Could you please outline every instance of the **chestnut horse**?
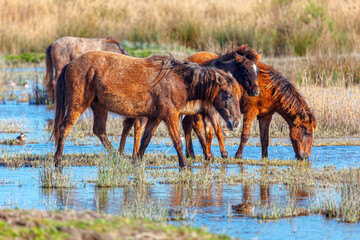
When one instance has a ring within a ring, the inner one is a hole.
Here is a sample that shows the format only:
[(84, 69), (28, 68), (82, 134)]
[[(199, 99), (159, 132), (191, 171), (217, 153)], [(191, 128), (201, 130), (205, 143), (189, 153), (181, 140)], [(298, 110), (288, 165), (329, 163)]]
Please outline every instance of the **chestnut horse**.
[[(44, 84), (46, 87), (49, 96), (54, 103), (56, 81), (63, 67), (72, 60), (85, 53), (91, 51), (107, 51), (119, 53), (127, 55), (129, 54), (119, 41), (109, 37), (93, 38), (65, 37), (63, 37), (58, 39), (49, 45), (46, 50), (46, 74), (44, 80)], [(55, 70), (55, 77), (54, 74), (54, 68)]]
[[(280, 114), (288, 124), (290, 129), (290, 137), (295, 153), (296, 159), (305, 159), (309, 157), (311, 153), (313, 138), (318, 124), (316, 119), (304, 99), (292, 83), (273, 68), (271, 66), (258, 62), (260, 70), (258, 78), (261, 94), (255, 97), (243, 96), (240, 103), (241, 111), (244, 115), (240, 146), (235, 156), (237, 158), (242, 158), (243, 149), (250, 135), (251, 128), (254, 121), (257, 118), (259, 122), (260, 130), (260, 135), (262, 150), (262, 158), (268, 158), (269, 130), (269, 126), (274, 113)], [(202, 56), (192, 56), (187, 59), (205, 65), (210, 61), (216, 60), (219, 56), (215, 54), (207, 53), (198, 53), (194, 55), (202, 54)], [(194, 129), (197, 131), (203, 131), (201, 116), (193, 120)], [(212, 133), (207, 133), (207, 141), (211, 143)], [(185, 129), (190, 129), (186, 134), (191, 137), (191, 128), (185, 125)], [(205, 129), (212, 132), (212, 129)], [(201, 58), (201, 62), (196, 60)], [(223, 142), (223, 139), (218, 140)]]
[(55, 137), (57, 149), (55, 155), (55, 165), (58, 171), (62, 171), (62, 156), (65, 140), (74, 124), (83, 112), (90, 106), (94, 115), (94, 131), (108, 151), (113, 148), (106, 136), (106, 119), (109, 111), (125, 116), (134, 118), (144, 116), (148, 118), (147, 128), (142, 138), (138, 157), (142, 157), (153, 133), (163, 119), (166, 123), (178, 155), (180, 168), (186, 166), (182, 150), (179, 126), (179, 114), (187, 101), (196, 100), (203, 100), (214, 106), (230, 126), (238, 125), (241, 116), (239, 102), (240, 89), (237, 81), (223, 71), (204, 68), (195, 63), (184, 61), (179, 61), (170, 56), (152, 56), (146, 59), (136, 58), (109, 52), (87, 52), (71, 62), (63, 68), (56, 85), (56, 110), (53, 133)]
[[(259, 70), (257, 63), (261, 56), (258, 53), (247, 45), (243, 45), (233, 49), (229, 49), (226, 53), (219, 56), (212, 61), (207, 61), (212, 58), (213, 53), (200, 52), (189, 57), (187, 60), (194, 62), (198, 62), (205, 66), (223, 70), (231, 73), (234, 77), (243, 87), (246, 92), (249, 96), (256, 96), (260, 93), (257, 77)], [(127, 136), (130, 132), (133, 125), (134, 127), (134, 149), (133, 153), (135, 156), (139, 148), (139, 141), (146, 123), (146, 118), (136, 119), (138, 120), (126, 118), (123, 123), (123, 130), (120, 143), (119, 152), (123, 153)], [(222, 157), (228, 157), (228, 155), (223, 140), (222, 130), (220, 123), (220, 119), (216, 111), (201, 111), (202, 118), (205, 118), (204, 124), (201, 128), (209, 128), (214, 127), (219, 141), (219, 145)], [(187, 157), (193, 157), (194, 153), (191, 141), (192, 141), (191, 136), (186, 132), (191, 131), (192, 122), (194, 118), (199, 118), (199, 115), (192, 117), (184, 117), (183, 126), (185, 132), (187, 147)], [(206, 159), (210, 159), (211, 155), (210, 146), (211, 142), (205, 143), (205, 137), (202, 130), (196, 131)], [(194, 125), (194, 127), (199, 127), (199, 125)], [(190, 126), (190, 130), (186, 128)], [(206, 133), (213, 133), (209, 131)]]

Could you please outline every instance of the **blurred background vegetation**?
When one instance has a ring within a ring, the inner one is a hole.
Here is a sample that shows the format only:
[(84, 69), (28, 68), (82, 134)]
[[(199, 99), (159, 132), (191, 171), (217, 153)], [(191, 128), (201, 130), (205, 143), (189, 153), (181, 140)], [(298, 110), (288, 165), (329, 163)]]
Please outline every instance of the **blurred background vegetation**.
[(159, 45), (179, 45), (198, 50), (217, 50), (230, 44), (235, 45), (246, 43), (256, 49), (262, 50), (266, 56), (303, 56), (320, 52), (325, 53), (329, 52), (346, 53), (358, 50), (360, 39), (360, 1), (356, 0), (339, 1), (335, 0), (248, 0), (187, 0), (183, 1), (169, 0), (138, 0), (134, 1), (126, 0), (69, 0), (65, 1), (53, 0), (35, 0), (31, 1), (17, 0), (0, 0), (0, 47), (1, 54), (19, 54), (27, 52), (43, 52), (47, 45), (58, 38), (64, 36), (94, 37), (103, 36), (112, 36), (120, 40), (126, 40), (132, 43), (153, 43)]
[[(272, 65), (290, 80), (296, 83), (316, 114), (320, 123), (319, 129), (324, 131), (323, 136), (344, 134), (349, 135), (359, 134), (358, 120), (360, 116), (360, 0), (231, 0), (135, 0), (65, 0), (0, 0), (0, 67), (25, 63), (44, 67), (45, 48), (51, 43), (62, 36), (94, 37), (111, 36), (120, 40), (132, 56), (143, 57), (153, 54), (172, 52), (179, 60), (198, 51), (219, 52), (236, 45), (247, 44), (258, 51), (263, 51), (261, 62)], [(6, 82), (15, 79), (11, 74), (0, 71), (0, 81)], [(274, 125), (287, 129), (287, 125), (276, 118)]]

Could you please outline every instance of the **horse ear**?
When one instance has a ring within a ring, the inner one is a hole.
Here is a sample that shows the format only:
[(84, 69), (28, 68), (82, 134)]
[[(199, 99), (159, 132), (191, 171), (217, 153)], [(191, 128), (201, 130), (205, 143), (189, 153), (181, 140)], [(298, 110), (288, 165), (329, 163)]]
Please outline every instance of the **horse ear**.
[(242, 63), (246, 60), (246, 57), (242, 56), (235, 52), (234, 55), (235, 58), (237, 62)]
[(314, 132), (316, 132), (318, 126), (318, 122), (316, 121), (314, 121), (313, 124)]
[(309, 120), (309, 116), (308, 115), (303, 108), (300, 114), (300, 118), (301, 116), (302, 121), (308, 121)]
[(223, 85), (227, 82), (224, 82), (220, 74), (216, 71), (215, 72), (215, 82), (219, 84), (219, 85)]
[(262, 54), (262, 50), (261, 49), (258, 53), (259, 58), (257, 59), (260, 60)]

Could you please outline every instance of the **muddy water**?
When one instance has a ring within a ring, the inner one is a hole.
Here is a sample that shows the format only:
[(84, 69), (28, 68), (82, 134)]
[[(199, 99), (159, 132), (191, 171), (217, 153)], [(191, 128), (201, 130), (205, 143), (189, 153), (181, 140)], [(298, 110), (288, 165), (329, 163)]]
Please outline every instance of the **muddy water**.
[[(253, 185), (253, 186), (217, 184), (205, 189), (188, 189), (183, 186), (174, 184), (162, 184), (156, 181), (153, 185), (143, 188), (131, 188), (98, 189), (91, 183), (84, 183), (97, 177), (97, 167), (73, 167), (68, 169), (70, 175), (74, 176), (76, 184), (74, 189), (41, 189), (38, 184), (39, 170), (32, 168), (21, 168), (15, 169), (0, 167), (0, 207), (12, 207), (42, 209), (69, 209), (102, 211), (114, 214), (119, 213), (124, 205), (132, 204), (136, 199), (144, 199), (165, 205), (167, 210), (176, 210), (185, 203), (192, 212), (197, 211), (194, 215), (190, 213), (187, 217), (191, 224), (199, 227), (204, 226), (213, 232), (226, 234), (243, 239), (286, 239), (290, 237), (305, 239), (360, 239), (360, 230), (358, 225), (338, 223), (334, 220), (315, 215), (258, 223), (258, 219), (251, 218), (243, 214), (237, 213), (231, 210), (231, 206), (241, 203), (246, 199), (263, 204), (277, 203), (282, 204), (291, 196), (296, 202), (297, 206), (310, 206), (313, 193), (305, 189), (289, 189), (285, 187), (276, 185), (266, 186)], [(14, 146), (0, 145), (0, 152), (5, 153), (43, 153), (54, 152), (54, 143), (46, 143), (50, 133), (45, 131), (47, 119), (53, 118), (53, 111), (41, 106), (36, 106), (25, 104), (6, 104), (0, 106), (0, 118), (26, 122), (27, 138), (36, 142), (22, 146)], [(333, 165), (338, 167), (357, 166), (360, 158), (360, 146), (325, 146), (313, 148), (310, 160), (314, 166)], [(64, 151), (70, 153), (89, 153), (105, 151), (96, 138), (88, 140), (88, 144), (80, 146), (68, 142)], [(294, 159), (293, 147), (283, 146), (269, 146), (270, 159)], [(166, 152), (170, 154), (176, 154), (174, 148), (168, 144), (171, 140), (158, 138), (149, 145), (148, 152)], [(251, 159), (259, 159), (261, 155), (261, 147), (246, 146), (244, 153), (244, 158)], [(237, 145), (226, 146), (230, 156), (234, 155), (237, 149)], [(128, 154), (132, 152), (132, 138), (129, 138), (125, 150)], [(0, 139), (15, 138), (18, 134), (8, 134), (0, 133)], [(221, 156), (214, 140), (213, 152), (215, 156)], [(195, 151), (201, 155), (200, 144), (195, 140)], [(116, 149), (118, 138), (112, 138)], [(227, 168), (238, 168), (234, 164)], [(229, 138), (228, 143), (237, 141)], [(171, 222), (176, 224), (180, 222)]]

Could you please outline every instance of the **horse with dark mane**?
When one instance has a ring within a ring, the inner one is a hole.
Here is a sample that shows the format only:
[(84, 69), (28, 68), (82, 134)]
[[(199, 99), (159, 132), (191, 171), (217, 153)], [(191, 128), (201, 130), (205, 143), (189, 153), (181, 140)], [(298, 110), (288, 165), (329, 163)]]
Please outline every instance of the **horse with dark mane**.
[[(200, 62), (204, 67), (211, 68), (220, 69), (232, 74), (235, 79), (242, 85), (244, 92), (246, 92), (248, 96), (257, 96), (260, 92), (257, 77), (259, 70), (257, 63), (261, 56), (253, 49), (247, 45), (243, 45), (234, 49), (230, 49), (224, 54), (222, 54), (215, 59), (209, 61), (213, 54), (205, 52), (200, 52), (189, 57), (187, 60), (194, 62)], [(191, 139), (191, 135), (187, 134), (187, 132), (191, 131), (193, 119), (200, 117), (206, 121), (197, 121), (198, 124), (203, 123), (203, 126), (195, 125), (193, 126), (210, 129), (214, 127), (217, 136), (219, 140), (219, 145), (222, 157), (227, 157), (228, 155), (222, 140), (223, 138), (219, 115), (216, 111), (197, 111), (197, 115), (191, 116), (185, 116), (183, 123), (183, 127), (185, 132), (187, 147), (187, 156), (194, 156), (194, 152), (192, 148)], [(119, 148), (119, 152), (123, 153), (125, 145), (126, 139), (133, 125), (134, 127), (134, 154), (135, 156), (139, 148), (139, 140), (144, 129), (146, 122), (146, 118), (136, 119), (138, 120), (126, 118), (123, 123), (123, 130)], [(211, 142), (205, 143), (205, 137), (203, 131), (196, 131), (198, 137), (206, 159), (211, 159), (211, 152), (209, 151)]]
[[(240, 103), (241, 111), (244, 115), (243, 120), (243, 128), (241, 136), (241, 142), (238, 150), (235, 156), (237, 158), (242, 158), (243, 149), (250, 135), (251, 128), (254, 121), (257, 118), (259, 122), (260, 130), (260, 135), (262, 150), (262, 157), (267, 159), (268, 155), (267, 149), (269, 142), (269, 126), (274, 113), (280, 114), (288, 124), (290, 129), (290, 137), (295, 153), (296, 159), (305, 159), (309, 157), (311, 153), (313, 139), (318, 123), (314, 115), (302, 96), (291, 82), (270, 66), (260, 62), (257, 63), (260, 69), (258, 77), (258, 81), (261, 94), (255, 97), (243, 96)], [(218, 55), (209, 53), (198, 53), (194, 55), (202, 54), (199, 56), (192, 56), (187, 59), (196, 62), (202, 65), (206, 65), (212, 61), (216, 61), (219, 57)], [(190, 123), (196, 131), (204, 131), (202, 124), (203, 120), (201, 116)], [(212, 130), (207, 128), (206, 131), (207, 142), (211, 143), (212, 133), (207, 132)], [(190, 128), (185, 121), (185, 129), (190, 129), (187, 135), (191, 135), (191, 126)], [(210, 148), (211, 144), (208, 144), (210, 153), (211, 154)], [(201, 61), (196, 60), (201, 58)], [(223, 139), (218, 140), (223, 142)]]
[(179, 115), (187, 101), (202, 100), (215, 107), (231, 128), (237, 125), (241, 117), (239, 102), (240, 98), (240, 89), (236, 80), (221, 70), (208, 69), (187, 61), (179, 61), (170, 56), (153, 56), (144, 59), (131, 57), (109, 52), (99, 52), (95, 51), (84, 54), (71, 62), (63, 68), (56, 85), (56, 111), (54, 123), (54, 132), (57, 149), (54, 157), (57, 170), (62, 171), (62, 156), (65, 140), (74, 124), (83, 112), (90, 106), (93, 110), (94, 120), (94, 131), (108, 151), (113, 149), (106, 135), (106, 119), (109, 111), (125, 116), (134, 118), (143, 116), (148, 118), (145, 132), (142, 138), (138, 157), (142, 157), (153, 133), (161, 121), (165, 121), (177, 152), (180, 167), (186, 166), (182, 150), (182, 143), (180, 138), (179, 121)]
[[(57, 79), (63, 67), (72, 60), (85, 53), (91, 51), (107, 51), (119, 53), (127, 55), (129, 54), (120, 42), (110, 37), (90, 38), (68, 37), (63, 37), (58, 39), (49, 45), (46, 50), (46, 74), (44, 80), (44, 84), (46, 87), (49, 96), (54, 102), (55, 92), (55, 88)], [(54, 69), (55, 71), (55, 77), (54, 74)]]

